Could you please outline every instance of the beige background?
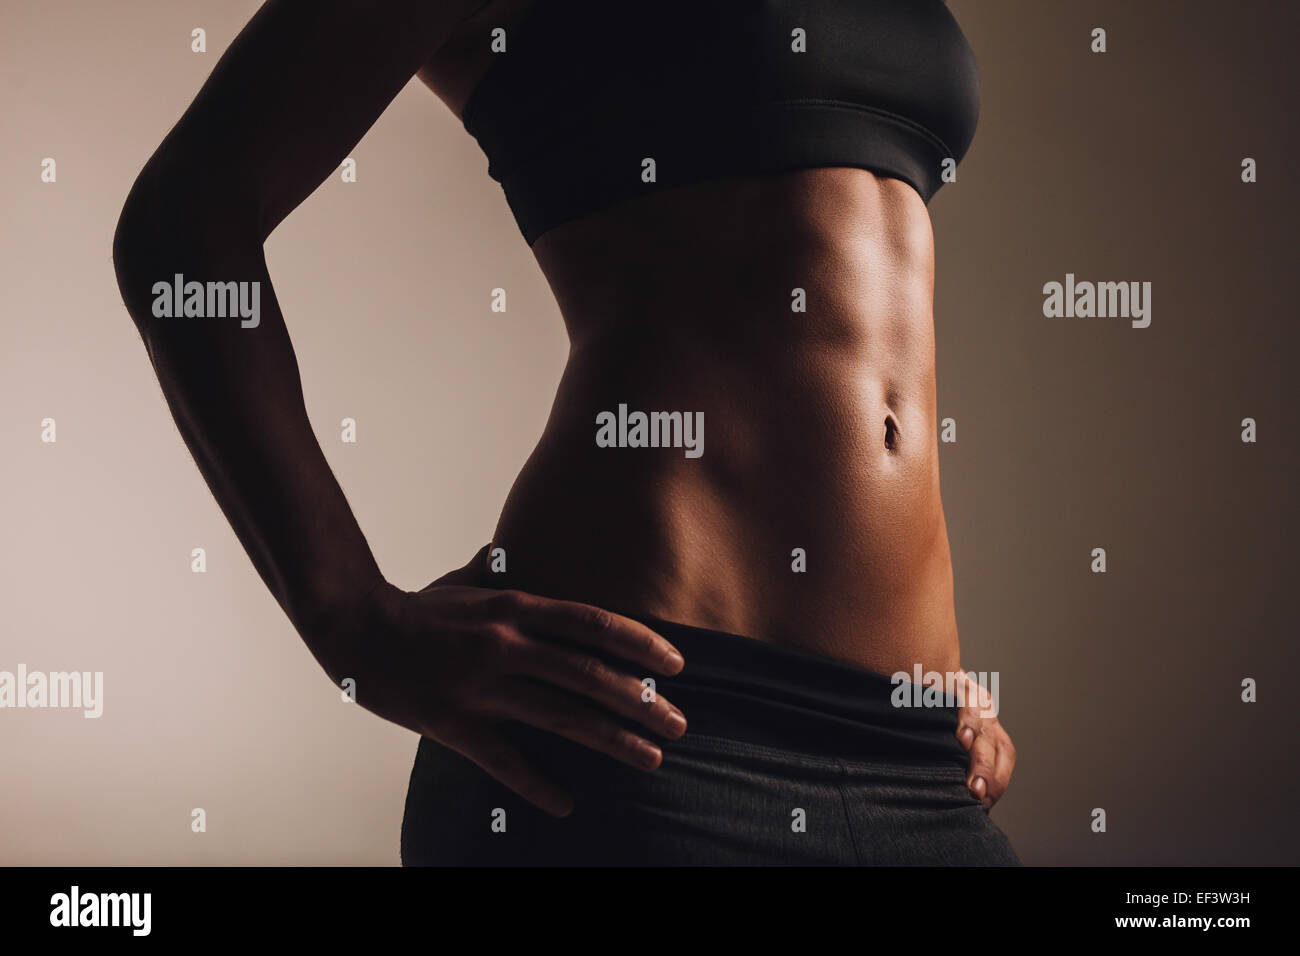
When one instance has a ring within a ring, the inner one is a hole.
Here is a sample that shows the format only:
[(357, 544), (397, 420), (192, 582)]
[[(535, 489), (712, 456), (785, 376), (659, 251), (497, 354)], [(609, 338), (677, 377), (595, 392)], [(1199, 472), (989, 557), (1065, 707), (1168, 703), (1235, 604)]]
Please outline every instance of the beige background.
[[(1015, 782), (995, 815), (1028, 863), (1299, 863), (1295, 605), (1293, 477), (1283, 447), (1295, 430), (1294, 402), (1281, 400), (1295, 350), (1295, 5), (1269, 2), (952, 0), (983, 71), (983, 118), (959, 180), (934, 200), (940, 416), (957, 419), (959, 441), (940, 452), (966, 666), (1000, 671), (1004, 718), (1021, 752)], [(0, 709), (0, 863), (393, 863), (414, 735), (342, 703), (261, 584), (186, 453), (116, 289), (110, 259), (111, 230), (132, 179), (257, 3), (189, 0), (1, 2), (0, 47), (0, 287), (5, 294), (0, 360), (1, 669), (105, 671), (105, 714)], [(270, 239), (269, 264), (296, 345), (315, 429), (388, 576), (415, 588), (463, 561), (488, 538), (505, 493), (539, 433), (567, 350), (558, 313), (476, 145), (423, 86), (410, 85), (356, 150), (359, 183), (326, 182)], [(1070, 271), (1082, 278), (1153, 281), (1153, 325), (1144, 331), (1117, 320), (1045, 320), (1040, 287)], [(1089, 30), (1107, 27), (1111, 52), (1090, 54)], [(1238, 181), (1242, 156), (1259, 160), (1260, 184)], [(1260, 703), (1238, 702), (1242, 677), (1259, 680)], [(1239, 422), (1258, 419), (1260, 443), (1242, 445)], [(1089, 573), (1089, 551), (1108, 550), (1109, 573)], [(358, 420), (358, 444), (340, 443), (338, 421)], [(192, 27), (208, 30), (209, 53), (189, 52)], [(509, 313), (488, 310), (494, 286), (509, 290)], [(190, 573), (191, 548), (207, 548), (208, 573)], [(1089, 832), (1091, 808), (1107, 809), (1108, 833)], [(39, 182), (44, 156), (58, 160), (58, 184)], [(41, 444), (40, 421), (57, 419), (58, 444)], [(207, 810), (208, 833), (190, 832), (193, 807)]]

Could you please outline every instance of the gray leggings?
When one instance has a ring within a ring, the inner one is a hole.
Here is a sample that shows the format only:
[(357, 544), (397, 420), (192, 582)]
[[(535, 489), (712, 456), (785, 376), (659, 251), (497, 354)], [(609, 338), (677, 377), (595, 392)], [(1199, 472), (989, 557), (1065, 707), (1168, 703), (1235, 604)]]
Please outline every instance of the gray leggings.
[(896, 687), (883, 675), (746, 638), (630, 614), (657, 630), (682, 651), (688, 664), (680, 676), (660, 679), (657, 688), (685, 712), (690, 729), (679, 741), (660, 741), (665, 757), (657, 772), (639, 771), (556, 736), (513, 724), (506, 732), (535, 763), (575, 795), (575, 809), (567, 819), (557, 820), (529, 806), (462, 756), (427, 738), (420, 741), (407, 795), (401, 842), (403, 865), (705, 865), (1019, 865), (1009, 841), (965, 785), (968, 756), (955, 739), (956, 706), (899, 708), (890, 703)]

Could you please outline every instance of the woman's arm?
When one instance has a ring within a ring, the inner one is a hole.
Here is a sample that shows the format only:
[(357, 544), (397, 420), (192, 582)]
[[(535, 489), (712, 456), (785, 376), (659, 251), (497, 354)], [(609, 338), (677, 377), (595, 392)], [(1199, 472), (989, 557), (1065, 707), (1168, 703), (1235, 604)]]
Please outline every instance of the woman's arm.
[[(114, 260), (124, 301), (137, 324), (180, 432), (253, 563), (327, 673), (356, 680), (357, 702), (370, 711), (454, 748), (521, 795), (553, 814), (567, 813), (572, 799), (535, 770), (496, 729), (504, 720), (522, 721), (645, 769), (658, 767), (661, 749), (621, 724), (625, 717), (669, 738), (685, 732), (683, 716), (662, 696), (643, 697), (640, 676), (595, 656), (608, 653), (646, 673), (677, 673), (683, 662), (667, 642), (639, 623), (590, 606), (454, 583), (455, 575), (413, 594), (386, 583), (310, 428), (292, 346), (266, 269), (262, 246), (269, 233), (332, 172), (421, 65), (436, 51), (477, 0), (267, 0), (218, 64), (195, 100), (146, 165), (127, 198), (114, 241)], [(179, 275), (187, 282), (246, 285), (243, 304), (258, 306), (258, 315), (168, 317), (154, 306)]]
[[(378, 567), (308, 424), (294, 352), (266, 268), (262, 244), (275, 227), (334, 170), (425, 60), (437, 49), (473, 0), (268, 0), (231, 45), (194, 101), (145, 166), (124, 205), (114, 243), (114, 260), (124, 300), (141, 333), (174, 418), (201, 471), (261, 576), (300, 632), (312, 633), (381, 581)], [(172, 286), (178, 273), (187, 282), (256, 283), (259, 316), (253, 319), (155, 316), (155, 282)]]

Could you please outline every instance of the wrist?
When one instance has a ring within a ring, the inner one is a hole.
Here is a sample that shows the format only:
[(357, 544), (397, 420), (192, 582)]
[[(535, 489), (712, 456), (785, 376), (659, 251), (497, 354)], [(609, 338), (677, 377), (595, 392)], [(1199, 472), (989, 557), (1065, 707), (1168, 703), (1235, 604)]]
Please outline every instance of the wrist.
[(379, 608), (391, 605), (392, 592), (400, 593), (376, 568), (373, 573), (346, 581), (336, 581), (301, 590), (290, 601), (286, 610), (295, 628), (319, 660), (335, 659), (338, 651), (379, 622)]

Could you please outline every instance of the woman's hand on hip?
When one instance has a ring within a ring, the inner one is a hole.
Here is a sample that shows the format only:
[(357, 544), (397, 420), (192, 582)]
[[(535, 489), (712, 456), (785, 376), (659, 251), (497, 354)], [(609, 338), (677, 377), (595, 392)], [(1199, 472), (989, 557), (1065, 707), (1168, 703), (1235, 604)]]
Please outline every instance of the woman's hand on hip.
[(959, 719), (955, 736), (971, 756), (966, 782), (969, 790), (987, 807), (992, 807), (1006, 792), (1015, 765), (1016, 751), (1008, 733), (998, 720), (995, 703), (988, 691), (964, 671), (959, 671), (960, 678), (965, 682), (965, 692), (959, 712)]
[[(572, 797), (544, 776), (499, 732), (501, 723), (515, 721), (564, 737), (642, 770), (655, 770), (663, 759), (660, 748), (640, 730), (674, 740), (686, 731), (683, 713), (643, 682), (646, 677), (678, 674), (685, 662), (672, 645), (645, 625), (597, 607), (510, 590), (488, 589), (457, 583), (455, 571), (418, 592), (406, 592), (382, 581), (346, 620), (336, 622), (331, 635), (314, 645), (319, 660), (336, 683), (353, 678), (356, 702), (372, 712), (456, 750), (527, 801), (558, 817), (572, 810)], [(636, 722), (638, 732), (627, 729), (619, 718)]]

